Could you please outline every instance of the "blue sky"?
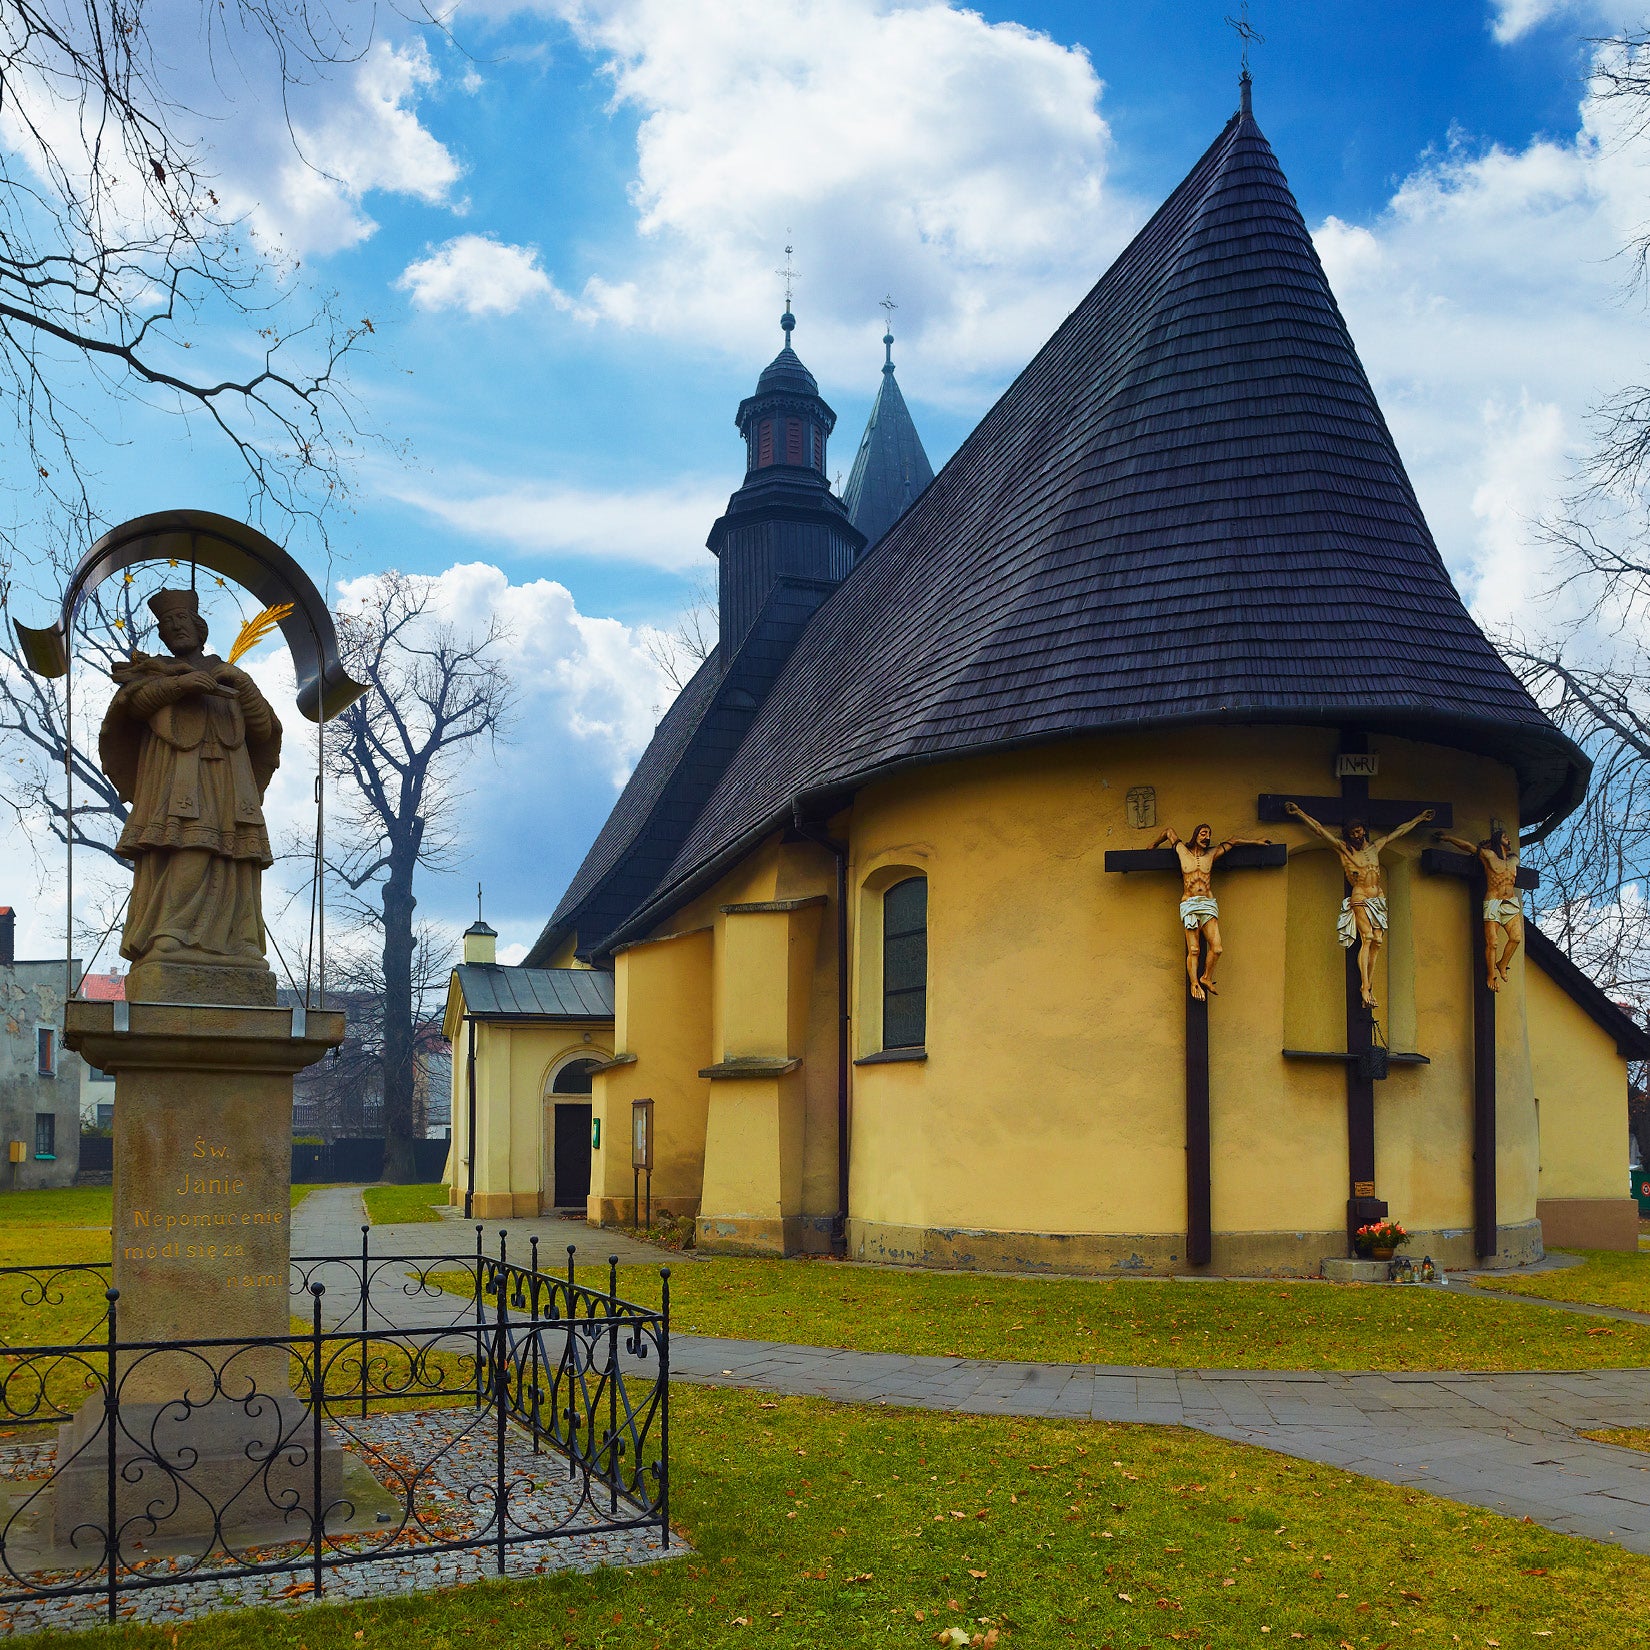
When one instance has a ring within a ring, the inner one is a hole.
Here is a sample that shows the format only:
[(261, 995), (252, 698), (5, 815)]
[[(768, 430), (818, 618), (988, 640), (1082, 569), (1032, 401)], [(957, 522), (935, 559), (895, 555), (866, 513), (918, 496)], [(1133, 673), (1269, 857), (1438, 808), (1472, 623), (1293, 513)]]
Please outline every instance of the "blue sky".
[[(969, 11), (928, 0), (483, 0), (457, 9), (450, 41), (384, 16), (367, 55), (301, 89), (293, 109), (313, 170), (295, 166), (269, 104), (247, 90), (207, 132), (227, 197), (375, 330), (355, 381), (367, 420), (385, 439), (360, 457), (351, 510), (332, 525), (333, 578), (344, 594), (386, 566), (438, 577), (454, 618), (501, 610), (512, 622), (522, 710), (508, 745), (465, 771), (468, 862), (424, 887), (421, 912), (463, 926), (479, 876), (507, 947), (530, 941), (589, 843), (669, 693), (644, 648), (646, 626), (668, 626), (710, 562), (702, 541), (742, 468), (732, 412), (777, 347), (784, 243), (795, 242), (797, 347), (839, 415), (830, 466), (846, 474), (879, 374), (882, 295), (893, 293), (900, 381), (936, 467), (1214, 137), (1236, 103), (1235, 0), (988, 4)], [(1625, 8), (1550, 0), (1401, 0), (1378, 9), (1330, 0), (1255, 3), (1255, 112), (1289, 176), (1457, 582), (1486, 623), (1529, 623), (1543, 582), (1534, 521), (1560, 494), (1586, 439), (1587, 408), (1644, 359), (1644, 316), (1611, 252), (1650, 211), (1646, 148), (1586, 100), (1587, 39), (1631, 18)], [(115, 519), (178, 504), (240, 512), (239, 480), (223, 455), (170, 420), (126, 412), (106, 427), (123, 442), (102, 454), (104, 510)], [(307, 780), (293, 768), (270, 801), (273, 813), (295, 809)], [(24, 927), (50, 932), (49, 901)]]

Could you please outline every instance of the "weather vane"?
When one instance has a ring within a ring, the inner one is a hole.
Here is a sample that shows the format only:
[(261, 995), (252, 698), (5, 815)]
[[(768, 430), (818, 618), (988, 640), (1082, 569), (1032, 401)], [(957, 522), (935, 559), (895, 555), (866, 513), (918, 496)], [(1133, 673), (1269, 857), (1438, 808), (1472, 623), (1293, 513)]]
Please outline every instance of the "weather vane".
[(1251, 44), (1265, 44), (1266, 37), (1253, 27), (1249, 20), (1249, 0), (1242, 0), (1239, 17), (1226, 16), (1224, 22), (1232, 28), (1242, 42), (1242, 55), (1241, 64), (1243, 76), (1247, 77), (1250, 72), (1249, 49)]

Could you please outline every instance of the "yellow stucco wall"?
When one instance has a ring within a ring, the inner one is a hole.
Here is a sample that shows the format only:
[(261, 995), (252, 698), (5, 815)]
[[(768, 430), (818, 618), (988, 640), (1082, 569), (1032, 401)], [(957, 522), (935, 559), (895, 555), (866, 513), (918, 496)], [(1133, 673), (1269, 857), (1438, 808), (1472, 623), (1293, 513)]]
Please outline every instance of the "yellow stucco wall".
[(1540, 1116), (1540, 1196), (1544, 1199), (1623, 1198), (1627, 1180), (1627, 1087), (1625, 1063), (1610, 1035), (1601, 1028), (1536, 964), (1526, 970), (1534, 1086)]
[[(1345, 1067), (1281, 1054), (1345, 1049), (1344, 956), (1333, 931), (1342, 891), (1335, 857), (1299, 824), (1258, 825), (1259, 792), (1335, 795), (1335, 734), (1320, 730), (1236, 728), (1082, 740), (917, 769), (865, 787), (828, 828), (849, 843), (851, 1054), (861, 1061), (881, 1050), (881, 896), (913, 871), (930, 880), (927, 1058), (852, 1067), (850, 1240), (855, 1253), (947, 1263), (1176, 1269), (1185, 1226), (1184, 941), (1173, 874), (1104, 872), (1106, 850), (1147, 847), (1164, 824), (1288, 842), (1287, 869), (1216, 872), (1225, 950), (1210, 1016), (1215, 1264), (1235, 1270), (1309, 1270), (1339, 1247), (1348, 1192)], [(603, 1146), (593, 1156), (591, 1219), (631, 1219), (630, 1104), (655, 1101), (654, 1205), (699, 1218), (700, 1240), (765, 1249), (824, 1246), (837, 1210), (835, 879), (830, 852), (777, 832), (615, 962), (615, 1063), (594, 1082)], [(1375, 1085), (1377, 1195), (1449, 1265), (1471, 1258), (1472, 981), (1479, 962), (1478, 916), (1465, 883), (1420, 873), (1425, 827), (1386, 853), (1392, 927), (1377, 981), (1390, 1046), (1429, 1058)], [(1533, 969), (1534, 1071), (1521, 956), (1497, 1012), (1499, 1222), (1504, 1262), (1539, 1254), (1538, 1168), (1576, 1197), (1619, 1193), (1621, 1151), (1577, 1143), (1556, 1156), (1550, 1071), (1580, 1074), (1557, 1104), (1597, 1113), (1607, 1089), (1620, 1097), (1621, 1064), (1596, 1028)], [(541, 1115), (509, 1097), (540, 1094), (563, 1045), (516, 1029), (508, 1053), (486, 1048), (478, 1068), (482, 1178), (511, 1203), (538, 1193)], [(1375, 794), (1452, 802), (1455, 834), (1476, 838), (1517, 815), (1514, 776), (1498, 762), (1377, 735)], [(1155, 825), (1131, 826), (1125, 798), (1141, 785), (1155, 789)], [(463, 1129), (464, 1045), (455, 1043), (454, 1132)], [(759, 1058), (800, 1068), (727, 1073), (725, 1063)], [(1538, 1163), (1536, 1093), (1547, 1157)]]
[(681, 931), (624, 948), (615, 959), (615, 1050), (628, 1060), (596, 1076), (593, 1088), (595, 1116), (601, 1120), (602, 1147), (594, 1154), (589, 1212), (591, 1220), (629, 1222), (633, 1215), (633, 1181), (629, 1135), (631, 1102), (640, 1097), (654, 1100), (655, 1154), (652, 1194), (654, 1208), (692, 1217), (699, 1210), (710, 1083), (697, 1074), (711, 1061), (712, 938), (710, 929), (686, 924)]
[[(1219, 1234), (1337, 1233), (1347, 1198), (1345, 1080), (1340, 1066), (1283, 1060), (1283, 1045), (1344, 1049), (1343, 955), (1332, 934), (1341, 889), (1331, 856), (1298, 825), (1257, 826), (1258, 792), (1334, 794), (1332, 732), (1235, 728), (1067, 744), (922, 769), (861, 790), (854, 804), (852, 878), (856, 888), (913, 868), (929, 876), (929, 1027), (926, 1062), (858, 1067), (853, 1077), (852, 1198), (855, 1221), (891, 1228), (1078, 1234), (1173, 1234), (1184, 1228), (1183, 953), (1178, 880), (1166, 874), (1105, 874), (1106, 849), (1146, 847), (1163, 824), (1288, 841), (1295, 852), (1287, 871), (1216, 872), (1226, 950), (1210, 1015), (1214, 1227)], [(1389, 1036), (1431, 1057), (1431, 1067), (1398, 1067), (1376, 1090), (1377, 1191), (1407, 1225), (1429, 1231), (1463, 1229), (1470, 1223), (1471, 919), (1464, 885), (1407, 872), (1427, 840), (1420, 831), (1388, 850), (1394, 929), (1380, 986)], [(1490, 817), (1517, 817), (1512, 774), (1489, 760), (1378, 738), (1382, 769), (1373, 793), (1453, 801), (1457, 833), (1483, 835)], [(1517, 969), (1499, 1017), (1500, 1224), (1535, 1218), (1535, 1121)], [(855, 1047), (862, 1055), (877, 1046), (878, 946), (860, 899)], [(1157, 826), (1136, 830), (1125, 819), (1125, 794), (1142, 784), (1155, 787)]]
[[(476, 1219), (493, 1219), (538, 1215), (554, 1194), (545, 1184), (546, 1098), (557, 1070), (574, 1059), (605, 1059), (613, 1053), (611, 1028), (602, 1021), (550, 1023), (475, 1022), (476, 1134), (476, 1175), (472, 1212)], [(461, 1021), (465, 1008), (454, 976), (446, 1019), (453, 1045), (452, 1108), (452, 1144), (446, 1170), (449, 1202), (462, 1207), (468, 1183), (468, 1076), (471, 1027)]]

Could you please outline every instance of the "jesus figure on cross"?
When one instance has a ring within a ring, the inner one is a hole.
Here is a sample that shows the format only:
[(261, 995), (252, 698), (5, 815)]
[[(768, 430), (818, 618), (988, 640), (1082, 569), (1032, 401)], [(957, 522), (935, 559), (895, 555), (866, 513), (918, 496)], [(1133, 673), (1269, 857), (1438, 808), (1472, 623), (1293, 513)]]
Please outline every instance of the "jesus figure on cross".
[(1223, 951), (1218, 919), (1219, 912), (1212, 886), (1212, 872), (1216, 861), (1235, 846), (1269, 846), (1269, 839), (1230, 838), (1214, 845), (1211, 827), (1206, 823), (1196, 826), (1190, 843), (1182, 841), (1172, 827), (1165, 829), (1152, 845), (1154, 849), (1166, 844), (1176, 852), (1183, 878), (1183, 897), (1179, 907), (1187, 945), (1186, 966), (1192, 998), (1202, 1001), (1215, 990), (1213, 971)]
[(1340, 838), (1291, 800), (1284, 809), (1336, 850), (1350, 891), (1343, 900), (1336, 930), (1342, 947), (1360, 946), (1358, 960), (1362, 1005), (1373, 1010), (1377, 1005), (1373, 984), (1374, 962), (1388, 927), (1386, 896), (1379, 859), (1381, 849), (1435, 816), (1431, 807), (1379, 838), (1371, 840), (1361, 819), (1347, 819)]
[(1444, 832), (1434, 832), (1434, 838), (1478, 859), (1485, 873), (1485, 897), (1482, 910), (1488, 990), (1499, 991), (1508, 981), (1508, 966), (1523, 939), (1522, 898), (1518, 888), (1519, 846), (1511, 842), (1504, 828), (1495, 824), (1488, 839), (1476, 844)]

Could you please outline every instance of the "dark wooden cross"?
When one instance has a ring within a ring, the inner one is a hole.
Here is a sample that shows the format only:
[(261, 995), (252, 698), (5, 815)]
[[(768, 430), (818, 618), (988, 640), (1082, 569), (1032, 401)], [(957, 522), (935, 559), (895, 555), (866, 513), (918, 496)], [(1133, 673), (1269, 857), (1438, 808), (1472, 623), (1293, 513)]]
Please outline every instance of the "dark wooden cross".
[[(1208, 1001), (1192, 997), (1189, 979), (1183, 992), (1186, 1008), (1185, 1067), (1187, 1182), (1187, 1260), (1192, 1265), (1209, 1265), (1212, 1256), (1211, 1161)], [(1104, 868), (1108, 872), (1168, 871), (1180, 875), (1183, 867), (1173, 848), (1107, 851)], [(1230, 849), (1217, 861), (1217, 876), (1231, 870), (1285, 867), (1288, 852), (1284, 844), (1238, 846)], [(1198, 970), (1201, 975), (1206, 962), (1203, 938), (1199, 936)]]
[[(1359, 1226), (1387, 1217), (1389, 1206), (1375, 1195), (1374, 1082), (1386, 1075), (1375, 1040), (1376, 1023), (1373, 1011), (1363, 1003), (1356, 942), (1345, 953), (1346, 1051), (1284, 1051), (1296, 1057), (1341, 1060), (1345, 1065), (1347, 1090), (1349, 1196), (1347, 1204), (1348, 1243)], [(1336, 765), (1342, 786), (1338, 797), (1262, 794), (1257, 802), (1260, 820), (1277, 824), (1292, 820), (1285, 807), (1291, 801), (1325, 825), (1343, 825), (1350, 819), (1361, 819), (1372, 837), (1406, 822), (1429, 807), (1434, 810), (1433, 826), (1449, 829), (1454, 819), (1449, 803), (1369, 797), (1369, 774), (1373, 770), (1366, 735), (1343, 733)], [(1409, 1063), (1420, 1063), (1421, 1056), (1409, 1055)]]
[[(1482, 908), (1485, 895), (1485, 872), (1478, 858), (1435, 846), (1422, 851), (1422, 871), (1464, 880), (1469, 892), (1469, 955), (1473, 956), (1474, 1004), (1473, 1174), (1475, 1253), (1480, 1259), (1494, 1255), (1498, 1247), (1498, 1210), (1496, 1108), (1497, 1104), (1495, 1008), (1496, 994), (1489, 989), (1482, 940)], [(1519, 889), (1534, 889), (1540, 885), (1536, 871), (1520, 867), (1516, 879)]]

